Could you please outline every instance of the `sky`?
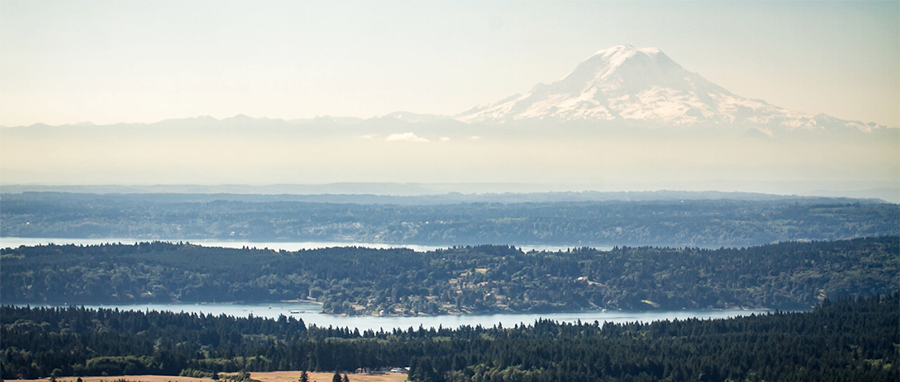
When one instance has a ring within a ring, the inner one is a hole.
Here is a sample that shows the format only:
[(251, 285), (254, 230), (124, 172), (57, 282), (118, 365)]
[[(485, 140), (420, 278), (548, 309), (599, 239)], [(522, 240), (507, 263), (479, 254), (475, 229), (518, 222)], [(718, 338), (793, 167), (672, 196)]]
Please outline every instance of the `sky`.
[(700, 1), (685, 2), (467, 1), (423, 2), (392, 1), (326, 2), (264, 1), (4, 1), (0, 1), (0, 123), (4, 126), (90, 122), (101, 124), (144, 122), (209, 115), (221, 119), (240, 114), (286, 120), (324, 115), (368, 118), (399, 111), (453, 115), (563, 77), (594, 52), (618, 44), (659, 48), (679, 64), (739, 95), (759, 99), (790, 109), (898, 127), (900, 116), (900, 1), (850, 2)]

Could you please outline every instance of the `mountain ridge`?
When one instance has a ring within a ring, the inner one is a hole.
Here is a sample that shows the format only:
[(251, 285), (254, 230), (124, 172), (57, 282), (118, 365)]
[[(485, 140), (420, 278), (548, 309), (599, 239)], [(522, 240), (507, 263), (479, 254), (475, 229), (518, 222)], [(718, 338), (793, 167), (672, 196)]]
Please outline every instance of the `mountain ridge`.
[(653, 127), (732, 126), (754, 129), (771, 136), (773, 129), (798, 129), (811, 130), (835, 128), (845, 128), (867, 132), (877, 129), (898, 127), (837, 118), (823, 113), (814, 114), (786, 109), (758, 99), (740, 96), (684, 68), (657, 48), (637, 48), (631, 45), (617, 45), (597, 52), (580, 63), (570, 72), (558, 80), (549, 84), (540, 83), (524, 94), (515, 94), (495, 102), (478, 105), (453, 116), (399, 111), (368, 118), (324, 116), (297, 119), (255, 118), (240, 114), (220, 119), (208, 116), (166, 119), (155, 122), (100, 124), (86, 122), (52, 125), (39, 122), (28, 126), (0, 126), (5, 129), (23, 127), (151, 126), (178, 123), (208, 124), (215, 123), (234, 125), (253, 122), (262, 122), (286, 125), (357, 125), (363, 123), (401, 123), (412, 124), (457, 123), (495, 125), (545, 121), (550, 122), (587, 122), (640, 124)]
[(865, 131), (886, 127), (878, 124), (844, 120), (823, 114), (812, 114), (785, 109), (757, 99), (746, 98), (735, 94), (693, 72), (688, 71), (657, 48), (636, 48), (631, 45), (619, 45), (599, 51), (579, 64), (574, 70), (559, 80), (549, 84), (537, 84), (527, 93), (514, 95), (493, 103), (478, 105), (454, 117), (458, 120), (469, 123), (498, 124), (532, 120), (554, 120), (635, 121), (650, 122), (666, 126), (690, 126), (700, 124), (737, 125), (751, 125), (763, 129), (776, 127), (792, 129), (815, 129), (841, 126)]

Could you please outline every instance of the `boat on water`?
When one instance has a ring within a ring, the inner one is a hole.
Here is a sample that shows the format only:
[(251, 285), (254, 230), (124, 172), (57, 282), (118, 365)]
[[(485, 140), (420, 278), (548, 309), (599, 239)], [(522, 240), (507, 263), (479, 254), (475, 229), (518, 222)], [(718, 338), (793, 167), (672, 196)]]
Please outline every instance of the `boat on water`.
[(306, 311), (302, 310), (290, 310), (290, 313), (293, 314), (298, 314), (303, 313)]

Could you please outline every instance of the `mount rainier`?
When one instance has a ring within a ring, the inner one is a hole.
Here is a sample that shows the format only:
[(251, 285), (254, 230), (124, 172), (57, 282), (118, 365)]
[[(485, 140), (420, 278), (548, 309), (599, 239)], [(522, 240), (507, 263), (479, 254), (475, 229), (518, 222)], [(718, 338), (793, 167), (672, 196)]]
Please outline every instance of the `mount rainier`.
[(765, 130), (773, 128), (799, 129), (850, 128), (866, 131), (884, 127), (877, 124), (843, 120), (823, 114), (814, 115), (785, 109), (760, 100), (741, 97), (687, 70), (656, 48), (636, 48), (630, 45), (620, 45), (599, 51), (581, 63), (570, 73), (563, 78), (550, 84), (538, 84), (529, 93), (517, 94), (492, 104), (479, 105), (456, 116), (457, 120), (468, 123), (508, 123), (532, 121), (598, 121), (646, 123), (665, 126), (730, 125), (753, 127)]

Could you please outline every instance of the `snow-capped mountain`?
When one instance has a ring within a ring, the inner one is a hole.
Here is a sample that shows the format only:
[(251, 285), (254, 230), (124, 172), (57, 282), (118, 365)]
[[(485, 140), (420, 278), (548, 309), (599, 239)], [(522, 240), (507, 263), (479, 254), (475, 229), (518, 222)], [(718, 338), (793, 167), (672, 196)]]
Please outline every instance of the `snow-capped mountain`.
[(581, 63), (565, 77), (550, 84), (539, 84), (526, 94), (518, 94), (492, 104), (479, 105), (454, 117), (460, 121), (470, 123), (501, 123), (532, 120), (547, 120), (568, 121), (579, 120), (647, 122), (667, 126), (689, 126), (697, 124), (721, 124), (748, 125), (763, 129), (774, 127), (814, 129), (837, 126), (868, 130), (882, 126), (843, 120), (822, 114), (815, 115), (788, 110), (759, 100), (741, 97), (685, 69), (656, 48), (636, 48), (630, 45), (620, 45), (599, 51)]

